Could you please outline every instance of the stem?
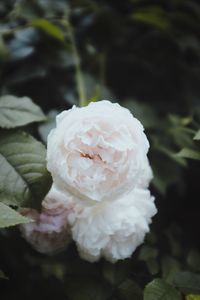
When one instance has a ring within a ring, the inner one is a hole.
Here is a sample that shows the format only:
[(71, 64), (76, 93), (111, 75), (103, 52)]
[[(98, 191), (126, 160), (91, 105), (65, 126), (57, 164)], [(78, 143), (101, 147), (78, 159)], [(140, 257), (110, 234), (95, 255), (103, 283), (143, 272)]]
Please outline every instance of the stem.
[(106, 50), (105, 50), (101, 53), (100, 58), (100, 78), (101, 88), (103, 88), (106, 84)]
[(76, 79), (77, 90), (79, 97), (79, 106), (82, 107), (87, 105), (87, 102), (85, 90), (84, 80), (81, 68), (80, 58), (76, 44), (73, 28), (68, 20), (68, 28), (71, 41), (71, 43), (74, 59), (75, 63)]

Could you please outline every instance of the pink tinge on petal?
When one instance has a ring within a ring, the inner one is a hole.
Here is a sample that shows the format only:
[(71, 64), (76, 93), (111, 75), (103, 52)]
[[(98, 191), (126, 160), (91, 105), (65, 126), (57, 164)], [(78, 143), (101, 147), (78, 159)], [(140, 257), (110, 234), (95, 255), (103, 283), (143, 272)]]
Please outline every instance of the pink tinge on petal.
[(39, 252), (43, 253), (50, 254), (54, 253), (64, 248), (69, 244), (70, 240), (70, 232), (67, 220), (68, 211), (66, 210), (59, 215), (50, 215), (44, 211), (40, 215), (36, 210), (31, 209), (23, 210), (22, 209), (21, 213), (26, 216), (31, 217), (36, 222), (27, 224), (20, 225), (20, 229), (24, 238)]

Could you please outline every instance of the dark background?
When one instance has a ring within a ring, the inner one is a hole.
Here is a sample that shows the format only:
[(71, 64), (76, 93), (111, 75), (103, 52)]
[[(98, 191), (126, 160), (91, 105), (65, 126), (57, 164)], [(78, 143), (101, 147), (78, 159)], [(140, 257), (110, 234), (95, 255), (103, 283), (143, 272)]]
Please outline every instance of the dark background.
[(166, 277), (174, 269), (200, 272), (199, 235), (199, 186), (200, 170), (198, 161), (176, 158), (173, 155), (185, 147), (199, 151), (199, 143), (193, 141), (190, 129), (195, 131), (199, 129), (200, 117), (200, 1), (172, 0), (157, 0), (101, 1), (79, 0), (75, 1), (59, 0), (36, 0), (22, 1), (0, 0), (0, 95), (9, 94), (20, 96), (28, 96), (42, 108), (45, 113), (49, 115), (49, 122), (39, 127), (31, 126), (26, 129), (45, 142), (46, 133), (52, 125), (54, 111), (60, 111), (79, 103), (78, 83), (76, 79), (77, 65), (74, 50), (78, 51), (83, 81), (87, 100), (111, 99), (127, 107), (143, 122), (151, 144), (150, 159), (155, 175), (151, 189), (155, 196), (159, 212), (153, 220), (152, 232), (147, 238), (145, 245), (139, 248), (131, 259), (112, 265), (103, 260), (95, 264), (90, 264), (79, 259), (73, 243), (66, 252), (50, 258), (35, 252), (20, 236), (17, 229), (3, 230), (0, 235), (0, 266), (10, 280), (0, 280), (0, 291), (1, 299), (45, 299), (103, 299), (142, 299), (142, 291), (145, 285), (155, 277)]

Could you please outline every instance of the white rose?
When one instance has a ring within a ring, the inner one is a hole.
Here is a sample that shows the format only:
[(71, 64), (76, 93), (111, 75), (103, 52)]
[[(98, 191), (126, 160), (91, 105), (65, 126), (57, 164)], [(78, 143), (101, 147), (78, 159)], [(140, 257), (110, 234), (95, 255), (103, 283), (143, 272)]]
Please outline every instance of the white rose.
[(32, 223), (20, 225), (20, 227), (23, 237), (39, 252), (48, 254), (52, 254), (61, 250), (66, 247), (69, 243), (71, 239), (71, 235), (70, 230), (67, 219), (69, 213), (73, 208), (70, 196), (69, 198), (60, 192), (53, 186), (45, 198), (42, 203), (42, 211), (40, 214), (37, 210), (28, 208), (21, 209), (21, 213), (26, 216), (30, 217), (34, 222)]
[(113, 202), (102, 202), (92, 206), (84, 206), (81, 204), (77, 204), (68, 216), (68, 220), (71, 226), (72, 236), (77, 245), (81, 257), (91, 262), (97, 261), (102, 256), (112, 262), (120, 259), (124, 259), (131, 256), (137, 246), (143, 242), (145, 234), (149, 231), (149, 226), (152, 217), (157, 211), (154, 203), (154, 199), (150, 194), (149, 190), (139, 189), (134, 189), (131, 193)]
[(57, 124), (56, 129), (52, 130), (48, 138), (47, 153), (47, 168), (51, 172), (54, 182), (58, 188), (65, 192), (69, 192), (78, 198), (93, 201), (101, 201), (119, 198), (125, 193), (129, 192), (135, 187), (140, 187), (144, 188), (148, 187), (152, 174), (147, 157), (149, 146), (143, 127), (139, 121), (133, 117), (129, 110), (122, 107), (118, 104), (103, 100), (96, 103), (90, 103), (87, 107), (79, 108), (74, 106), (72, 109), (63, 112), (57, 116)]

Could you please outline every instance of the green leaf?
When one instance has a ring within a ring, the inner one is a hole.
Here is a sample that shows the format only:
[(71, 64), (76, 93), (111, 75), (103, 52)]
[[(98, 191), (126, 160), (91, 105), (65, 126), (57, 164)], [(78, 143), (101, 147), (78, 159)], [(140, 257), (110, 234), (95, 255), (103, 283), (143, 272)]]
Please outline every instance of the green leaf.
[(174, 258), (169, 256), (166, 256), (162, 258), (162, 276), (165, 281), (169, 283), (172, 283), (173, 279), (175, 274), (180, 271), (181, 267), (179, 262), (175, 259)]
[(98, 279), (90, 277), (77, 277), (70, 276), (67, 280), (65, 285), (66, 287), (66, 292), (68, 299), (73, 300), (105, 300), (110, 299), (111, 294), (111, 290), (107, 284), (103, 282), (102, 282)]
[(26, 97), (19, 98), (11, 95), (7, 95), (0, 97), (0, 127), (3, 128), (13, 128), (26, 125), (33, 122), (39, 122), (47, 120), (45, 116), (39, 107), (32, 102), (30, 98)]
[(144, 128), (150, 129), (154, 128), (158, 128), (157, 127), (158, 122), (160, 122), (156, 113), (155, 109), (152, 108), (152, 106), (145, 104), (141, 102), (130, 99), (130, 100), (123, 101), (123, 106), (127, 107), (132, 112), (135, 117), (139, 119), (144, 126)]
[(186, 297), (186, 300), (200, 300), (200, 295), (191, 295), (193, 294), (189, 295)]
[(179, 292), (172, 286), (164, 281), (160, 279), (154, 279), (153, 281), (148, 284), (145, 288), (144, 293), (144, 300), (181, 300), (181, 296)]
[(157, 274), (160, 270), (160, 267), (156, 259), (149, 259), (146, 263), (147, 267), (149, 272), (153, 275)]
[(142, 246), (142, 247), (139, 254), (139, 259), (144, 261), (148, 261), (149, 259), (156, 258), (158, 255), (158, 250), (155, 248), (151, 246), (146, 245)]
[(66, 39), (65, 38), (63, 31), (57, 26), (45, 19), (41, 19), (39, 18), (31, 21), (30, 25), (38, 28), (50, 36), (62, 42)]
[(161, 194), (165, 195), (167, 189), (170, 185), (175, 184), (179, 186), (181, 182), (181, 174), (179, 165), (177, 164), (165, 155), (156, 150), (152, 153), (151, 159), (153, 170), (154, 177), (152, 183), (155, 187)]
[(127, 279), (129, 280), (124, 281), (118, 288), (117, 292), (118, 292), (119, 299), (128, 300), (135, 300), (133, 299), (142, 300), (143, 298), (143, 294), (141, 289), (134, 281)]
[(187, 262), (190, 267), (195, 271), (199, 271), (200, 273), (200, 252), (197, 250), (194, 249), (190, 250), (190, 251), (187, 258)]
[(187, 158), (196, 160), (200, 160), (200, 152), (197, 151), (192, 149), (187, 148), (183, 148), (180, 152), (175, 155), (178, 157)]
[(173, 281), (174, 285), (178, 288), (185, 294), (196, 294), (200, 293), (200, 275), (194, 274), (196, 273), (189, 272), (185, 271), (187, 272), (180, 272), (176, 274)]
[(158, 255), (158, 250), (152, 246), (144, 245), (141, 249), (139, 255), (139, 259), (145, 261), (148, 269), (150, 273), (154, 275), (158, 273), (159, 271), (159, 265), (156, 259)]
[(200, 128), (196, 133), (194, 137), (194, 140), (200, 140)]
[(110, 284), (114, 285), (118, 285), (126, 279), (129, 275), (132, 267), (131, 260), (127, 259), (125, 260), (116, 262), (115, 264), (110, 263), (105, 261), (103, 265), (103, 273), (104, 277)]
[(0, 279), (8, 279), (8, 278), (0, 268)]
[(51, 186), (51, 178), (46, 169), (46, 150), (44, 146), (28, 134), (21, 132), (5, 132), (0, 135), (0, 167), (1, 171), (0, 176), (0, 201), (6, 204), (15, 206), (38, 207)]
[(164, 11), (158, 7), (155, 7), (151, 6), (153, 7), (148, 7), (137, 11), (132, 14), (131, 17), (132, 20), (144, 23), (148, 25), (150, 25), (159, 29), (160, 30), (168, 30), (170, 27), (170, 22)]
[(169, 243), (170, 249), (171, 254), (176, 257), (180, 257), (182, 253), (182, 248), (178, 238), (177, 238), (176, 234), (179, 234), (179, 227), (178, 227), (174, 224), (172, 224), (172, 225), (165, 233)]
[[(28, 218), (21, 215), (13, 209), (6, 205), (0, 202), (0, 228), (3, 228), (13, 226), (19, 224), (25, 223), (29, 223), (33, 221), (32, 220)], [(1, 272), (0, 274), (1, 276)]]

